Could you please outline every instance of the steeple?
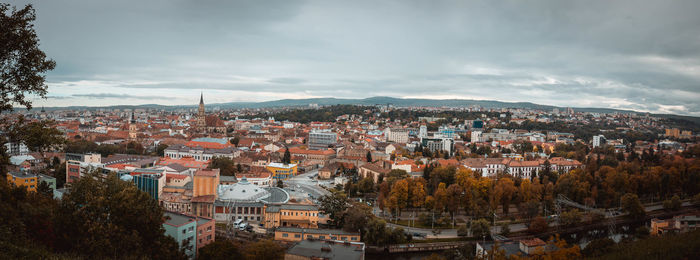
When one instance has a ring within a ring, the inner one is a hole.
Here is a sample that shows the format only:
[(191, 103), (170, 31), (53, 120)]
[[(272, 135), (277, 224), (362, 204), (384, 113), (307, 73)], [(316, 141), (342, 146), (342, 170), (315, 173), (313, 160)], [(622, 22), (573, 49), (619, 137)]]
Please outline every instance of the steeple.
[(133, 125), (135, 123), (135, 119), (134, 112), (132, 112), (131, 117), (130, 123), (131, 122)]
[(200, 96), (200, 103), (198, 104), (203, 105), (204, 104), (203, 99), (203, 94), (201, 91)]

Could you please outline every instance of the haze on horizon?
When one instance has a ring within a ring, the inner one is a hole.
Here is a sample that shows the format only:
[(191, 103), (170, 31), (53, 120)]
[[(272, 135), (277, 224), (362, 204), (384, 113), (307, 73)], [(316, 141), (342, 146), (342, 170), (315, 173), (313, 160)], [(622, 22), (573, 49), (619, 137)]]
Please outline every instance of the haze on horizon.
[(14, 5), (34, 4), (37, 14), (36, 28), (42, 48), (58, 65), (48, 76), (49, 99), (36, 99), (34, 106), (94, 106), (146, 104), (195, 105), (202, 90), (207, 103), (322, 97), (363, 98), (378, 96), (443, 99), (455, 98), (523, 102), (562, 106), (612, 108), (700, 116), (700, 1), (455, 1), (208, 1), (164, 0), (142, 1), (127, 0), (113, 1), (73, 0), (59, 1), (9, 1)]

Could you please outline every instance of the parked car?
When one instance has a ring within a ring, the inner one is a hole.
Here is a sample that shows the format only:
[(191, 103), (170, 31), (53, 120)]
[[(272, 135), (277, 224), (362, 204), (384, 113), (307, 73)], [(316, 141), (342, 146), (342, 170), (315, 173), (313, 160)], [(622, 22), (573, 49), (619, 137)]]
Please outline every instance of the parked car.
[(243, 231), (244, 230), (248, 227), (248, 223), (241, 223), (239, 226), (239, 230)]

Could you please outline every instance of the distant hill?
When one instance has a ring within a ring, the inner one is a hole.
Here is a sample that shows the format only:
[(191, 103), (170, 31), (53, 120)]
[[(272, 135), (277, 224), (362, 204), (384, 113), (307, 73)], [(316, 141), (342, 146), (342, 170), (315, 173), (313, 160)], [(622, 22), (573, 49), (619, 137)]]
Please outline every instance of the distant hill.
[[(310, 104), (316, 104), (320, 106), (344, 104), (363, 105), (383, 105), (390, 104), (396, 106), (414, 106), (459, 107), (478, 106), (486, 108), (517, 108), (547, 110), (551, 110), (555, 108), (564, 109), (566, 107), (561, 107), (537, 104), (529, 102), (507, 102), (487, 100), (453, 99), (429, 99), (399, 98), (378, 96), (361, 99), (318, 98), (298, 99), (287, 99), (259, 102), (235, 102), (207, 104), (208, 107), (218, 107), (222, 109), (249, 108), (296, 107), (306, 107)], [(169, 110), (187, 108), (195, 108), (197, 104), (177, 106), (169, 106), (153, 104), (146, 104), (142, 105), (126, 105), (103, 107), (88, 107), (82, 106), (60, 107), (47, 107), (46, 110), (69, 109), (97, 109), (101, 108), (118, 109), (162, 109)], [(630, 110), (626, 110), (603, 108), (580, 108), (574, 107), (573, 109), (578, 112), (607, 113), (643, 113)], [(700, 117), (687, 116), (663, 114), (652, 114), (655, 116), (685, 120), (700, 124)]]

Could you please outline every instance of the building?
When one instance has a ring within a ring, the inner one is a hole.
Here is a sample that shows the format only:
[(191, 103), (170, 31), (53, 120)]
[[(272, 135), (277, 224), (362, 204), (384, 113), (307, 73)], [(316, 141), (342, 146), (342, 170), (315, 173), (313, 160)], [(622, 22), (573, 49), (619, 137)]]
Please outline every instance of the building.
[(163, 224), (164, 229), (167, 236), (173, 237), (182, 250), (183, 248), (189, 259), (194, 259), (196, 257), (197, 247), (197, 218), (195, 217), (179, 213), (171, 212), (164, 212), (165, 220)]
[(427, 126), (425, 124), (421, 124), (419, 128), (419, 132), (418, 136), (419, 138), (423, 138), (428, 137), (428, 135)]
[(219, 169), (204, 170), (203, 169), (196, 172), (193, 177), (192, 197), (191, 199), (192, 213), (196, 216), (211, 218), (214, 218), (214, 205), (218, 195), (217, 191), (220, 180), (220, 176)]
[[(531, 239), (526, 239), (515, 242), (516, 241), (497, 241), (499, 250), (502, 250), (506, 257), (516, 256), (527, 256), (540, 254), (557, 249), (552, 245), (548, 245), (542, 240), (538, 238), (533, 238)], [(493, 253), (495, 243), (490, 241), (485, 243), (477, 242), (476, 247), (476, 258), (481, 259), (488, 259), (490, 253)]]
[(206, 131), (206, 119), (205, 108), (203, 100), (203, 93), (200, 93), (200, 99), (196, 121), (196, 125), (199, 131)]
[(163, 191), (163, 190), (166, 185), (166, 175), (164, 170), (154, 169), (137, 169), (128, 174), (132, 176), (131, 179), (138, 189), (147, 193), (152, 197), (158, 201)]
[(5, 143), (5, 147), (7, 154), (11, 156), (18, 155), (24, 155), (30, 152), (29, 151), (28, 147), (23, 143), (19, 142), (7, 142), (9, 143)]
[(291, 247), (287, 251), (284, 258), (286, 260), (316, 260), (320, 259), (337, 260), (364, 260), (365, 248), (364, 243), (358, 242), (331, 241), (313, 240), (302, 240)]
[(136, 140), (137, 138), (137, 127), (136, 122), (134, 117), (134, 113), (132, 111), (131, 117), (130, 124), (129, 122), (128, 130), (129, 140), (132, 141)]
[(38, 179), (39, 177), (38, 183), (44, 182), (55, 192), (57, 187), (56, 186), (56, 178), (42, 174), (38, 174)]
[(387, 169), (382, 167), (377, 164), (373, 163), (368, 163), (359, 167), (358, 172), (358, 173), (362, 178), (371, 177), (374, 181), (374, 183), (378, 183), (379, 176), (384, 174), (384, 175), (388, 174), (391, 170), (392, 169)]
[(280, 205), (269, 205), (265, 207), (264, 226), (266, 228), (290, 227), (309, 228), (318, 228), (319, 213), (319, 209), (317, 205), (303, 204), (284, 204)]
[(241, 152), (240, 150), (234, 147), (212, 148), (206, 148), (198, 146), (174, 145), (170, 146), (164, 150), (164, 156), (174, 159), (192, 158), (197, 161), (204, 162), (209, 161), (215, 157), (227, 157), (231, 159), (239, 157)]
[(409, 131), (408, 129), (394, 128), (387, 128), (386, 133), (388, 142), (403, 143), (408, 143)]
[(442, 151), (449, 153), (447, 154), (452, 154), (454, 144), (454, 140), (450, 138), (422, 138), (421, 141), (422, 146), (426, 149), (430, 150), (431, 152)]
[(358, 242), (360, 241), (360, 233), (351, 232), (347, 232), (343, 230), (333, 229), (310, 229), (290, 227), (282, 227), (275, 230), (274, 240), (278, 241), (293, 242), (298, 242), (302, 240), (314, 239), (321, 240), (334, 240)]
[(665, 136), (670, 137), (679, 138), (681, 134), (681, 133), (680, 129), (676, 128), (671, 128), (673, 129), (665, 129)]
[(309, 133), (308, 144), (310, 149), (326, 149), (336, 144), (337, 142), (337, 134), (332, 132), (329, 130), (320, 130), (314, 129)]
[(29, 173), (25, 171), (20, 172), (10, 171), (6, 176), (7, 182), (13, 184), (16, 186), (22, 186), (26, 187), (28, 191), (36, 191), (38, 186), (38, 176), (34, 174)]
[(606, 140), (604, 136), (602, 135), (595, 135), (597, 136), (593, 136), (592, 144), (593, 148), (599, 147), (606, 144)]
[(276, 180), (283, 180), (296, 176), (298, 172), (297, 171), (297, 164), (272, 163), (269, 163), (266, 167), (266, 169), (272, 173), (272, 178)]
[(210, 218), (198, 217), (197, 220), (197, 225), (196, 229), (197, 233), (196, 237), (197, 239), (196, 243), (197, 255), (199, 254), (199, 249), (215, 241), (215, 230), (216, 228), (214, 220)]
[(674, 216), (672, 219), (662, 220), (656, 218), (651, 220), (650, 229), (650, 233), (653, 235), (661, 235), (669, 233), (683, 233), (692, 231), (697, 230), (700, 226), (700, 212), (691, 213)]
[(275, 187), (261, 187), (248, 182), (244, 176), (239, 182), (231, 185), (220, 185), (218, 189), (219, 196), (215, 204), (215, 212), (214, 217), (217, 222), (228, 222), (240, 219), (246, 222), (258, 223), (262, 223), (265, 216), (265, 205), (273, 203), (276, 204), (289, 202), (289, 194), (282, 189)]

